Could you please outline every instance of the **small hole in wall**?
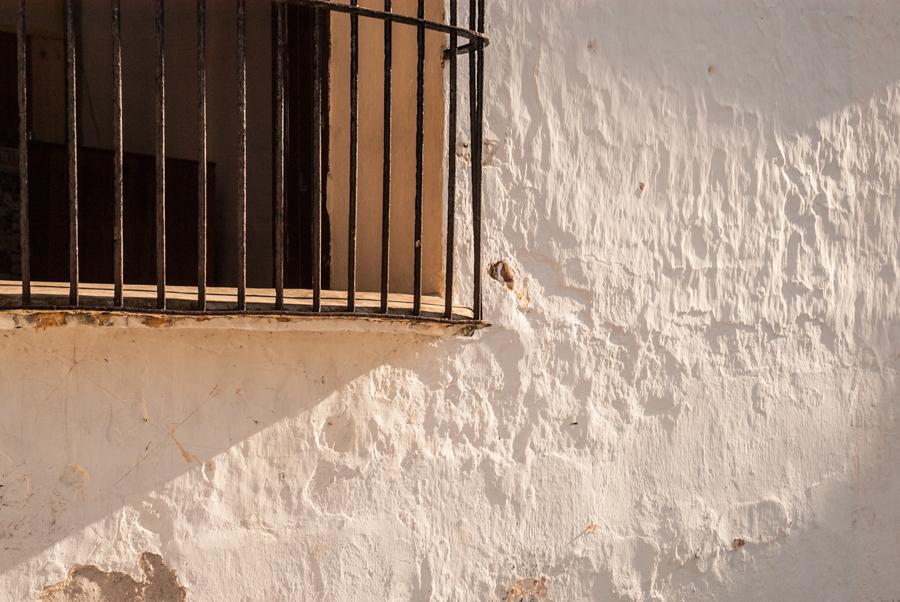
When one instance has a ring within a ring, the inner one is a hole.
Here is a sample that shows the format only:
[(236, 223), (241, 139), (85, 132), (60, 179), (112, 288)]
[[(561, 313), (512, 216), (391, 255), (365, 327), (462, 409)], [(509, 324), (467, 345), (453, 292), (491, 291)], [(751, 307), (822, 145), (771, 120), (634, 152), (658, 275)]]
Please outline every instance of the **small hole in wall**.
[(515, 286), (515, 277), (513, 272), (509, 265), (504, 261), (496, 261), (489, 269), (489, 274), (492, 279), (505, 285), (510, 290), (514, 290)]
[(509, 291), (514, 294), (519, 308), (524, 311), (528, 309), (530, 302), (528, 291), (525, 281), (517, 275), (507, 262), (501, 260), (496, 262), (491, 265), (488, 271), (488, 275), (494, 280), (500, 283)]

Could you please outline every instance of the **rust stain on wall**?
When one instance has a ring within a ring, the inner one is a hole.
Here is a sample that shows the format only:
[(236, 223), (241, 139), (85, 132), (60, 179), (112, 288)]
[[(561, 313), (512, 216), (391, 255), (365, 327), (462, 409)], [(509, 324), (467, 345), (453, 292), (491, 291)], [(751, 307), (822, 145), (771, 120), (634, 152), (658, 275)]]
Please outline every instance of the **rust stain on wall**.
[(163, 563), (161, 556), (146, 552), (140, 558), (140, 567), (143, 577), (142, 581), (138, 582), (128, 575), (117, 571), (106, 572), (93, 565), (76, 565), (71, 567), (65, 580), (43, 588), (39, 598), (41, 602), (184, 602), (187, 598), (187, 593), (174, 572)]
[(60, 478), (60, 482), (70, 486), (80, 486), (90, 478), (90, 472), (83, 466), (79, 464), (68, 464), (64, 470)]
[(149, 327), (156, 328), (168, 326), (172, 324), (171, 318), (166, 317), (162, 316), (148, 315), (141, 318), (143, 324)]
[(175, 436), (175, 431), (177, 427), (172, 427), (169, 432), (170, 437), (181, 453), (182, 456), (187, 463), (193, 463), (197, 458), (187, 450), (178, 440)]
[(32, 323), (37, 330), (42, 330), (47, 328), (63, 326), (66, 324), (67, 318), (66, 314), (62, 312), (41, 312), (41, 313), (30, 316), (28, 320)]

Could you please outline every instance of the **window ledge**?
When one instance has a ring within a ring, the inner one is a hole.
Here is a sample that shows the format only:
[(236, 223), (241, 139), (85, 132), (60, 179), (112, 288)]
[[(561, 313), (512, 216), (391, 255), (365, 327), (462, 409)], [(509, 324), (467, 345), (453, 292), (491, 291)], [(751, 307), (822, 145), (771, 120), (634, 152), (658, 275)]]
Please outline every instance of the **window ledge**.
[(235, 311), (236, 295), (233, 289), (215, 288), (207, 289), (208, 311), (196, 312), (196, 287), (167, 286), (167, 311), (154, 310), (155, 285), (127, 285), (124, 290), (127, 308), (112, 307), (112, 285), (80, 284), (80, 307), (66, 307), (68, 300), (68, 285), (63, 283), (32, 283), (32, 306), (19, 307), (21, 284), (13, 281), (0, 281), (0, 330), (31, 329), (40, 330), (59, 327), (97, 327), (181, 329), (279, 331), (408, 333), (429, 336), (470, 336), (489, 324), (472, 318), (471, 310), (454, 307), (454, 317), (450, 321), (441, 315), (445, 303), (439, 297), (427, 296), (422, 299), (422, 316), (410, 315), (411, 295), (393, 294), (389, 297), (390, 314), (378, 314), (380, 296), (376, 293), (357, 293), (357, 312), (346, 312), (346, 292), (322, 291), (322, 312), (314, 313), (311, 309), (312, 291), (292, 289), (285, 291), (285, 311), (274, 311), (274, 291), (266, 289), (247, 289), (247, 311)]

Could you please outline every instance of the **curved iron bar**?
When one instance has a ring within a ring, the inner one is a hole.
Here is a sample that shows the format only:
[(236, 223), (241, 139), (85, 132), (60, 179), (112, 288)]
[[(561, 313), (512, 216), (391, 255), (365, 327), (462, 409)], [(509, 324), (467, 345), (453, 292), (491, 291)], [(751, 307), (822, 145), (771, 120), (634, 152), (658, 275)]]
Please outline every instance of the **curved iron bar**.
[(273, 0), (277, 3), (291, 4), (356, 15), (363, 17), (372, 18), (399, 24), (425, 28), (425, 29), (447, 34), (455, 34), (459, 37), (469, 40), (470, 44), (462, 45), (457, 49), (459, 54), (482, 50), (490, 44), (489, 38), (485, 34), (462, 27), (457, 27), (421, 18), (345, 4), (338, 4), (330, 0)]

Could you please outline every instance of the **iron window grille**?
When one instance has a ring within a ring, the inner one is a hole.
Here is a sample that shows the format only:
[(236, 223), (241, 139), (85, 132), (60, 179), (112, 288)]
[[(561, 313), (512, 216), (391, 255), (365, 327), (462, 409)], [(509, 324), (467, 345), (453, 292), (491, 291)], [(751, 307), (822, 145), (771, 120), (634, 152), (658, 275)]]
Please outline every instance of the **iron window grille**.
[[(485, 0), (470, 0), (460, 11), (459, 0), (447, 0), (445, 20), (426, 19), (426, 4), (444, 0), (416, 0), (416, 15), (395, 12), (394, 0), (385, 0), (379, 9), (360, 6), (359, 0), (271, 0), (273, 52), (272, 111), (272, 192), (272, 288), (248, 289), (248, 174), (247, 1), (234, 0), (237, 95), (233, 107), (237, 115), (236, 150), (238, 161), (235, 249), (237, 280), (220, 290), (208, 286), (210, 191), (209, 187), (207, 90), (209, 56), (206, 0), (196, 0), (196, 150), (194, 198), (196, 202), (196, 280), (193, 286), (173, 286), (166, 278), (175, 258), (167, 257), (167, 235), (172, 236), (172, 225), (167, 226), (167, 166), (167, 69), (165, 0), (154, 0), (155, 134), (153, 160), (153, 252), (155, 284), (140, 286), (126, 282), (125, 258), (131, 233), (127, 227), (125, 124), (123, 48), (130, 42), (123, 33), (122, 0), (110, 0), (109, 25), (112, 52), (113, 146), (110, 156), (112, 200), (112, 281), (97, 285), (82, 283), (79, 225), (81, 214), (79, 117), (80, 31), (76, 24), (77, 0), (64, 0), (65, 104), (65, 194), (68, 204), (68, 240), (49, 241), (58, 259), (68, 251), (68, 282), (32, 282), (32, 241), (43, 234), (36, 229), (30, 209), (30, 154), (36, 152), (29, 132), (30, 80), (28, 53), (28, 0), (18, 0), (16, 29), (18, 141), (17, 156), (8, 153), (7, 163), (18, 160), (18, 245), (20, 280), (1, 282), (0, 303), (4, 309), (37, 309), (50, 306), (63, 309), (200, 314), (243, 314), (379, 316), (475, 323), (482, 320), (482, 276), (481, 239), (484, 54), (488, 41), (485, 35)], [(359, 180), (360, 22), (379, 23), (383, 31), (383, 132), (381, 164), (380, 290), (367, 293), (357, 290)], [(290, 88), (288, 80), (290, 11), (302, 7), (312, 19), (311, 89), (312, 107), (307, 124), (312, 144), (302, 159), (310, 164), (311, 215), (300, 216), (311, 253), (307, 290), (285, 267), (298, 264), (297, 249), (287, 245), (286, 198), (292, 168), (288, 154), (292, 131), (287, 123)], [(329, 51), (334, 16), (349, 18), (349, 124), (346, 290), (329, 291), (324, 281), (327, 257), (323, 257), (330, 153)], [(416, 34), (415, 158), (413, 240), (400, 240), (392, 233), (392, 159), (398, 151), (392, 147), (392, 125), (398, 117), (392, 95), (397, 61), (413, 57), (398, 57), (393, 41), (399, 28), (411, 28)], [(426, 111), (441, 110), (446, 136), (442, 168), (444, 193), (443, 290), (440, 296), (423, 295), (423, 223)], [(427, 62), (426, 37), (441, 36), (446, 100), (442, 107), (427, 106), (425, 92)], [(391, 276), (391, 246), (411, 246), (413, 285), (408, 295), (394, 294)], [(466, 100), (471, 152), (469, 191), (461, 191), (458, 149), (462, 121), (459, 98)], [(472, 301), (461, 307), (454, 305), (460, 252), (471, 253), (472, 288), (464, 287)], [(470, 200), (471, 240), (464, 252), (458, 248), (457, 222), (461, 219), (459, 198)], [(469, 24), (460, 25), (460, 12)]]

